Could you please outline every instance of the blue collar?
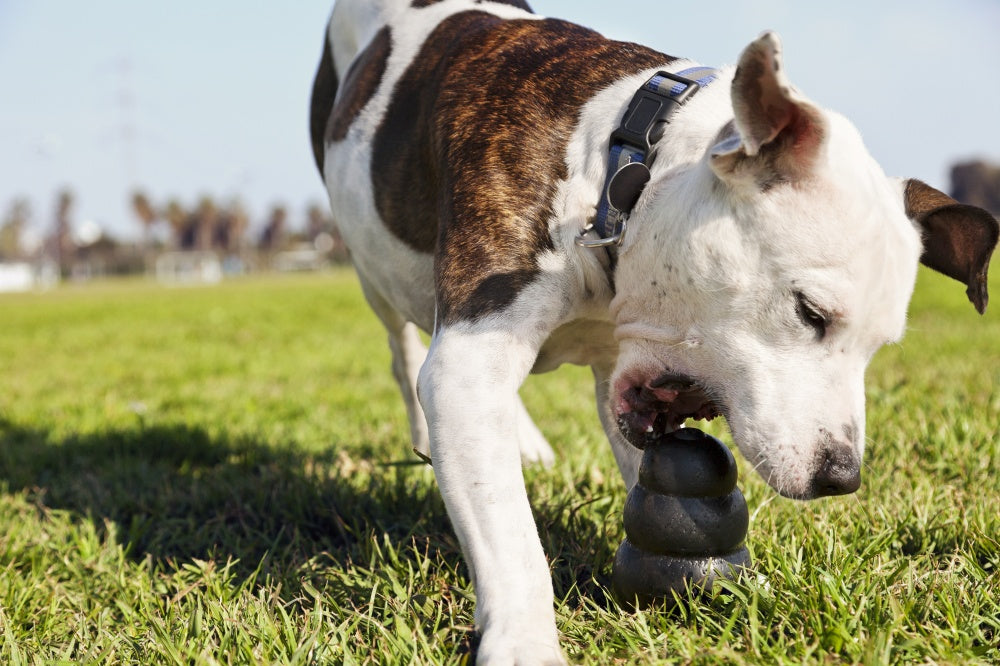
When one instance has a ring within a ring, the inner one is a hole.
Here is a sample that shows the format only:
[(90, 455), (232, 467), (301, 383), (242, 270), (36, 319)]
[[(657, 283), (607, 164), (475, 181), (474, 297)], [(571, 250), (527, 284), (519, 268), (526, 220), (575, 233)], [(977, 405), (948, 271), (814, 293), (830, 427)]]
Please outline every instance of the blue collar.
[[(595, 219), (575, 241), (582, 247), (603, 247), (622, 244), (627, 219), (650, 176), (649, 167), (655, 158), (655, 145), (663, 135), (671, 116), (687, 99), (716, 78), (716, 69), (700, 66), (686, 69), (676, 74), (663, 71), (657, 72), (637, 91), (630, 102), (619, 127), (611, 134), (608, 171)], [(588, 235), (592, 229), (600, 238), (594, 239)]]

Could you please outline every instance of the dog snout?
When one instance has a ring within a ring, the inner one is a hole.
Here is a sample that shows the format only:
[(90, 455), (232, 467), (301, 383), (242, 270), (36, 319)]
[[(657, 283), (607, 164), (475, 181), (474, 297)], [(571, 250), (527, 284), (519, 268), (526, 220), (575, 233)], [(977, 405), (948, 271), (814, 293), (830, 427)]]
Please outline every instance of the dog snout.
[(814, 497), (844, 495), (857, 491), (861, 484), (860, 458), (849, 445), (833, 445), (822, 450), (817, 458), (816, 470), (812, 480)]

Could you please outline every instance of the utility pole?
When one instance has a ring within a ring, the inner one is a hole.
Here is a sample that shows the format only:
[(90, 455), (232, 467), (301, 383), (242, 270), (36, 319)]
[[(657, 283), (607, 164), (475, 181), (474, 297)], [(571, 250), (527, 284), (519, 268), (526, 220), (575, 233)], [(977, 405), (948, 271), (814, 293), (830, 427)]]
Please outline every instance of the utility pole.
[(135, 109), (136, 97), (134, 92), (132, 76), (132, 63), (129, 57), (125, 56), (118, 62), (119, 84), (117, 95), (117, 105), (119, 113), (119, 124), (118, 131), (121, 142), (124, 173), (127, 191), (132, 191), (137, 185), (136, 174), (137, 170)]

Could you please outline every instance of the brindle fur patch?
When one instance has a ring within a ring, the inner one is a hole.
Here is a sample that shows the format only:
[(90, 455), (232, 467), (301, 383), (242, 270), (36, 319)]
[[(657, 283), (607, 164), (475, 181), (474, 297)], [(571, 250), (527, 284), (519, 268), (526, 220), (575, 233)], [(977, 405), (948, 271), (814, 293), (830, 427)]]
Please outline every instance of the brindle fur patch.
[[(538, 276), (537, 256), (553, 247), (548, 231), (557, 183), (566, 176), (565, 151), (582, 106), (599, 90), (628, 75), (670, 62), (673, 58), (637, 45), (611, 41), (588, 29), (558, 20), (504, 20), (490, 14), (470, 10), (445, 19), (429, 36), (418, 55), (398, 83), (373, 144), (372, 175), (376, 204), (381, 218), (394, 235), (419, 252), (436, 252), (436, 286), (439, 323), (476, 319), (509, 305), (520, 291)], [(615, 119), (608, 118), (609, 135)]]
[(338, 79), (334, 66), (331, 46), (325, 33), (324, 35), (324, 48), (314, 81), (311, 95), (310, 112), (310, 134), (314, 158), (317, 166), (322, 176), (325, 151), (324, 138), (338, 88)]
[(326, 136), (327, 142), (341, 141), (346, 137), (349, 128), (357, 116), (375, 93), (383, 77), (388, 59), (391, 53), (391, 35), (388, 27), (383, 27), (375, 36), (367, 47), (355, 58), (346, 74), (340, 99), (332, 110)]

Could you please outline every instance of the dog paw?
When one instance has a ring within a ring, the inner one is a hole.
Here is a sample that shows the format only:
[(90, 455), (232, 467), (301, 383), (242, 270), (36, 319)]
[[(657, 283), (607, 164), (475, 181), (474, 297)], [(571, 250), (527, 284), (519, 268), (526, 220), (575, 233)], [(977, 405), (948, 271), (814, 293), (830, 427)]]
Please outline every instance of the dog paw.
[(564, 666), (568, 663), (557, 644), (553, 645), (549, 641), (539, 642), (534, 642), (525, 637), (493, 636), (488, 632), (483, 635), (476, 653), (475, 663), (479, 666)]

